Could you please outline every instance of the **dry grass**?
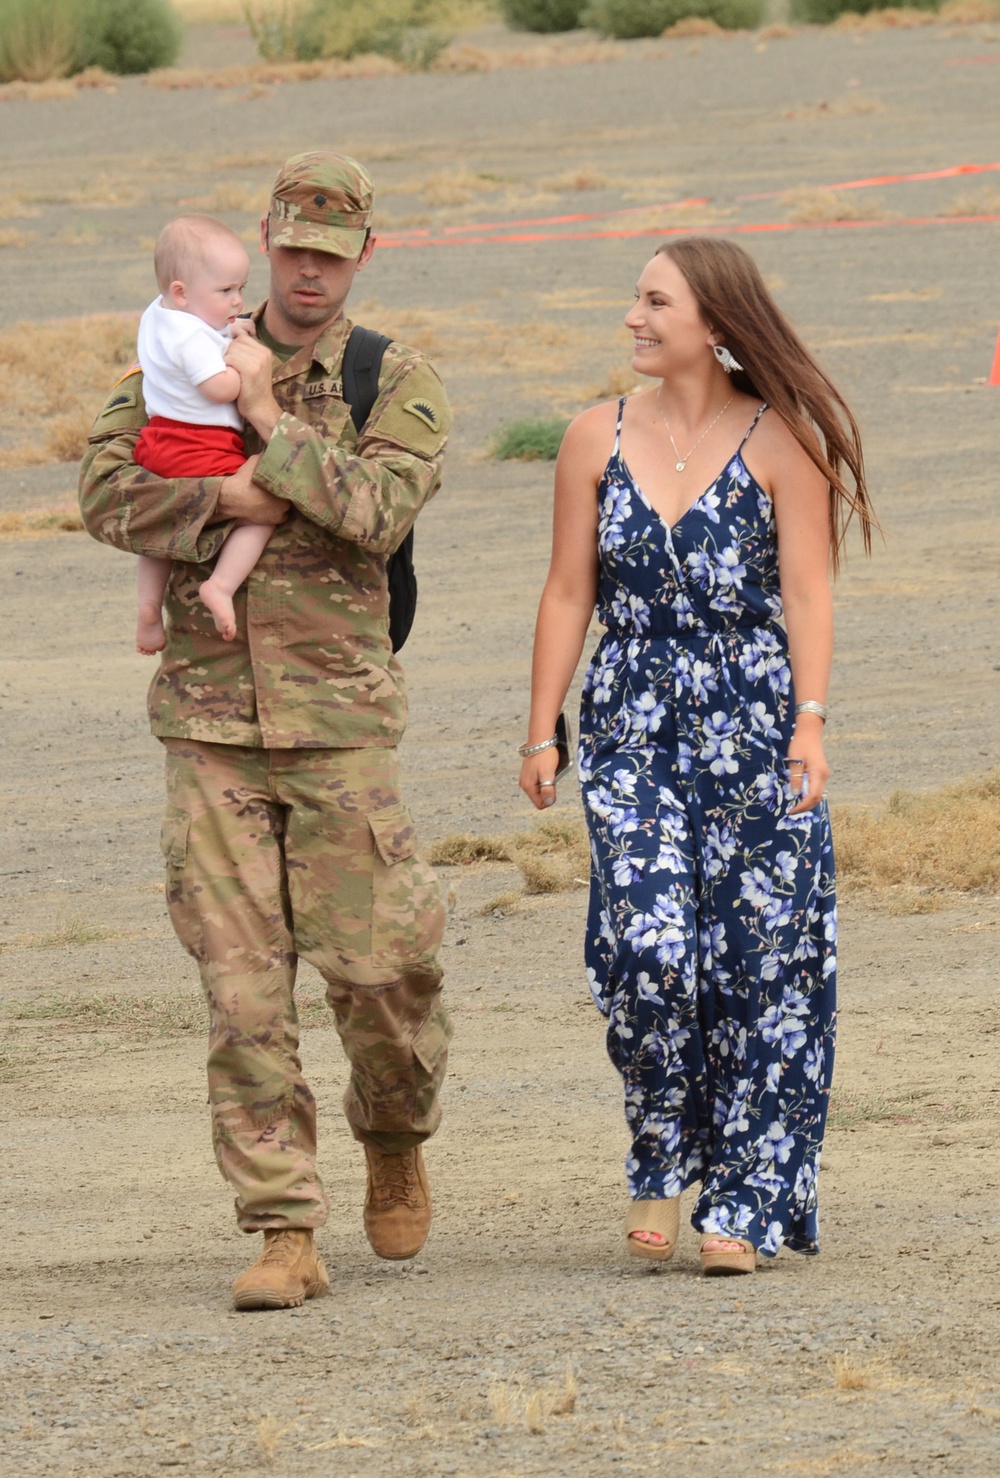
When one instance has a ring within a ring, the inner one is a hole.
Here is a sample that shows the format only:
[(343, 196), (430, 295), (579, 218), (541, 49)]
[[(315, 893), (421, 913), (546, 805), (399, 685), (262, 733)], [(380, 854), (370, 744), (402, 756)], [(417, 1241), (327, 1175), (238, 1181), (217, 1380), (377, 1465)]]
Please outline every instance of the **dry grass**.
[(86, 318), (42, 323), (21, 323), (0, 333), (0, 466), (11, 467), (74, 459), (81, 455), (93, 418), (122, 372), (133, 361), (137, 318), (131, 315)]
[(498, 916), (504, 917), (521, 912), (521, 907), (524, 894), (517, 890), (507, 890), (483, 904), (480, 910), (480, 914), (485, 917)]
[(184, 198), (179, 202), (184, 208), (213, 214), (247, 212), (259, 217), (268, 206), (269, 190), (267, 186), (249, 187), (231, 182), (222, 182), (205, 194)]
[(928, 1089), (914, 1089), (893, 1091), (859, 1092), (835, 1087), (832, 1091), (828, 1119), (828, 1128), (833, 1131), (854, 1130), (873, 1124), (899, 1125), (913, 1123), (941, 1125), (966, 1121), (972, 1116), (970, 1105), (932, 1099)]
[(683, 17), (662, 32), (664, 38), (679, 38), (723, 35), (727, 34), (718, 23), (706, 17), (693, 15)]
[(782, 39), (787, 39), (797, 34), (795, 28), (783, 23), (773, 23), (762, 28), (758, 33), (759, 39), (763, 41)]
[(867, 891), (901, 899), (905, 911), (938, 906), (956, 894), (996, 890), (1000, 884), (1000, 771), (994, 771), (982, 779), (924, 794), (896, 791), (881, 812), (843, 806), (834, 808), (833, 822), (839, 879), (847, 891)]
[(120, 938), (120, 932), (101, 925), (94, 924), (82, 917), (77, 916), (66, 920), (49, 931), (18, 936), (15, 942), (17, 947), (25, 949), (49, 949), (78, 946)]
[(578, 1389), (572, 1367), (567, 1363), (562, 1384), (554, 1387), (544, 1386), (529, 1390), (520, 1379), (509, 1383), (494, 1382), (486, 1395), (493, 1419), (504, 1425), (524, 1425), (531, 1434), (541, 1434), (552, 1417), (570, 1417), (574, 1415), (578, 1396)]
[(596, 400), (616, 399), (632, 393), (638, 389), (643, 382), (640, 376), (630, 366), (616, 367), (609, 370), (601, 383), (588, 392), (587, 399)]
[[(22, 512), (14, 512), (0, 515), (0, 540), (16, 540), (35, 539), (54, 536), (62, 533), (83, 531), (83, 523), (74, 505), (66, 504), (59, 508), (51, 509), (38, 509)], [(2, 453), (0, 455), (0, 468), (4, 466)]]
[(9, 248), (20, 249), (26, 247), (33, 238), (31, 235), (13, 227), (0, 228), (0, 248)]
[[(430, 848), (430, 862), (435, 865), (469, 865), (476, 862), (513, 862), (522, 873), (527, 894), (543, 894), (567, 890), (586, 883), (589, 875), (589, 847), (585, 824), (574, 817), (549, 814), (531, 831), (498, 837), (459, 833), (441, 839)], [(501, 900), (494, 900), (494, 904), (483, 911), (494, 911)], [(518, 895), (500, 895), (514, 900)]]
[(879, 202), (870, 199), (842, 195), (830, 189), (806, 187), (786, 192), (782, 199), (786, 207), (788, 221), (800, 223), (816, 223), (880, 218), (882, 212)]
[(940, 8), (937, 19), (945, 25), (959, 25), (989, 23), (1000, 21), (1000, 5), (994, 0), (951, 0)]
[(607, 188), (611, 187), (613, 183), (608, 177), (588, 164), (579, 167), (539, 182), (539, 188), (548, 192), (559, 194)]
[(880, 1359), (860, 1360), (849, 1354), (841, 1352), (837, 1354), (831, 1364), (831, 1368), (835, 1387), (838, 1391), (851, 1392), (874, 1389), (883, 1382), (886, 1372), (885, 1361)]
[(830, 29), (836, 31), (844, 30), (867, 33), (890, 29), (911, 29), (935, 24), (939, 21), (936, 13), (911, 7), (889, 8), (862, 14), (846, 10), (831, 24)]
[(966, 191), (956, 196), (941, 214), (950, 217), (1000, 214), (1000, 190), (991, 186), (986, 186), (978, 190)]

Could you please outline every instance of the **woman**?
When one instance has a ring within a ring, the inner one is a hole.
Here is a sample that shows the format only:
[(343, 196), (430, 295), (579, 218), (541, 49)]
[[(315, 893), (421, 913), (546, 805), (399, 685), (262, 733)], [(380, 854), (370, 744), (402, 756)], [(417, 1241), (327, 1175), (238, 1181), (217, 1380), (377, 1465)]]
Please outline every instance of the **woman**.
[(745, 1273), (784, 1245), (807, 1254), (818, 1252), (816, 1181), (833, 1060), (835, 1013), (835, 900), (823, 737), (833, 637), (830, 578), (850, 515), (857, 512), (867, 549), (872, 529), (858, 430), (849, 410), (774, 304), (752, 259), (734, 243), (690, 237), (661, 247), (642, 272), (626, 323), (634, 336), (633, 368), (655, 382), (640, 393), (584, 411), (568, 429), (557, 462), (552, 560), (536, 623), (530, 722), (519, 784), (539, 809), (555, 801), (555, 726), (595, 607), (605, 628), (583, 686), (579, 764), (593, 859), (585, 960), (595, 1001), (608, 1020), (608, 1050), (623, 1079), (629, 1129), (627, 1247), (634, 1255), (664, 1261), (676, 1248), (681, 1191), (702, 1182), (693, 1215), (704, 1273)]

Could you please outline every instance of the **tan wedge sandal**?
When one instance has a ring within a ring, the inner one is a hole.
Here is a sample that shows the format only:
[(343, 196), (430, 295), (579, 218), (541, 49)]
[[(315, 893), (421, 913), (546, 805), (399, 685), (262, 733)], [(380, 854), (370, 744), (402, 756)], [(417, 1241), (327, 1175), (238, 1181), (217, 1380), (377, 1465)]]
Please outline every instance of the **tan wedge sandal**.
[[(672, 1256), (676, 1248), (679, 1230), (680, 1196), (668, 1199), (654, 1200), (636, 1200), (631, 1202), (626, 1217), (626, 1246), (632, 1255), (642, 1258), (659, 1261), (666, 1261)], [(634, 1235), (638, 1232), (655, 1233), (664, 1239), (660, 1244), (654, 1244), (641, 1241)]]
[[(752, 1273), (756, 1266), (757, 1254), (753, 1244), (745, 1239), (714, 1233), (703, 1237), (700, 1250), (701, 1270), (705, 1276), (720, 1276)], [(732, 1244), (727, 1250), (705, 1251), (705, 1242), (722, 1242)]]

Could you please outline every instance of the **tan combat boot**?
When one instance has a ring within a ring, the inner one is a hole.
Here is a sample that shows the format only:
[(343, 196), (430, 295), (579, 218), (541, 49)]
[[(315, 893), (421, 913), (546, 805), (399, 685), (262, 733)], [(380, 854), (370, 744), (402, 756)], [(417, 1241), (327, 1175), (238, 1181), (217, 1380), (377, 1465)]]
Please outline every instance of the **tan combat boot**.
[(432, 1213), (431, 1198), (420, 1146), (402, 1153), (387, 1153), (367, 1141), (364, 1146), (368, 1167), (368, 1187), (364, 1210), (364, 1227), (371, 1246), (380, 1257), (392, 1260), (403, 1260), (415, 1256), (423, 1246), (429, 1231)]
[(237, 1310), (268, 1309), (300, 1306), (306, 1299), (320, 1296), (329, 1290), (329, 1279), (323, 1262), (315, 1246), (312, 1230), (294, 1229), (264, 1230), (264, 1250), (256, 1263), (237, 1278), (232, 1287), (233, 1303)]

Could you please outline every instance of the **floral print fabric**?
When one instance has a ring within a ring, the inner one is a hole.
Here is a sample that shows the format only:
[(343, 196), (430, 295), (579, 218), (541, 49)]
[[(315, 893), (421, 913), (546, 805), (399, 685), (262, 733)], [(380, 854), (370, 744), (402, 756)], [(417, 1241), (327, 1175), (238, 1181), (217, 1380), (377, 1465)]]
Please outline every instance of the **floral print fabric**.
[(615, 444), (600, 486), (598, 616), (607, 628), (590, 665), (583, 692), (579, 765), (593, 858), (585, 962), (595, 1002), (608, 1019), (607, 1050), (624, 1080), (626, 1117), (633, 1142), (625, 1165), (632, 1198), (659, 1200), (703, 1182), (691, 1219), (696, 1229), (746, 1238), (770, 1257), (784, 1244), (806, 1254), (818, 1251), (816, 1180), (834, 1059), (836, 918), (832, 845), (826, 804), (792, 817), (785, 760), (795, 716), (782, 612), (772, 503), (742, 462), (742, 444), (720, 475), (672, 529), (649, 506), (620, 455), (622, 401)]

